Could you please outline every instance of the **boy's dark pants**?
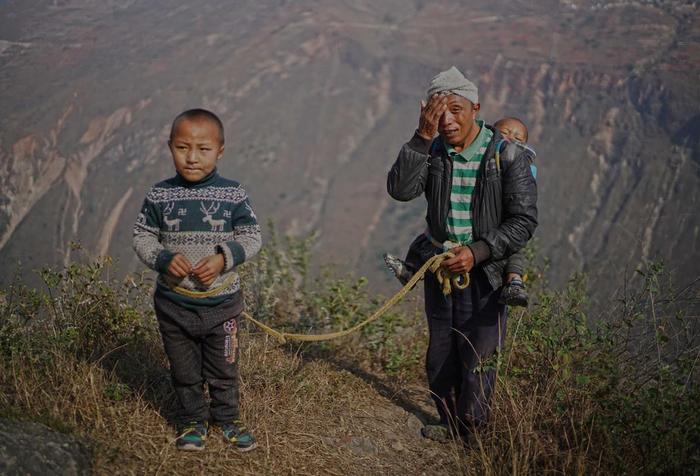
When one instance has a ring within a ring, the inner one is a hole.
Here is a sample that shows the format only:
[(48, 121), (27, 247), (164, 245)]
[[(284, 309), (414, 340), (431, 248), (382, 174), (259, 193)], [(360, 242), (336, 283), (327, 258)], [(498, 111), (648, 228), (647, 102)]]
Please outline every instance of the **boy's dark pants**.
[(430, 391), (439, 413), (441, 423), (450, 425), (464, 435), (469, 434), (473, 429), (487, 422), (491, 397), (495, 382), (495, 366), (489, 359), (504, 341), (506, 326), (506, 307), (497, 303), (498, 293), (492, 290), (486, 277), (479, 268), (470, 273), (471, 285), (464, 290), (454, 289), (449, 296), (444, 296), (434, 274), (428, 273), (425, 278), (425, 302), (430, 338), (426, 359), (426, 367)]
[(238, 317), (243, 308), (240, 300), (235, 300), (210, 308), (203, 307), (195, 311), (179, 306), (156, 292), (154, 298), (155, 310), (166, 353), (170, 362), (172, 381), (177, 397), (178, 404), (176, 420), (179, 425), (194, 421), (203, 421), (207, 419), (203, 384), (207, 381), (211, 400), (209, 412), (214, 423), (223, 423), (239, 417), (238, 349)]

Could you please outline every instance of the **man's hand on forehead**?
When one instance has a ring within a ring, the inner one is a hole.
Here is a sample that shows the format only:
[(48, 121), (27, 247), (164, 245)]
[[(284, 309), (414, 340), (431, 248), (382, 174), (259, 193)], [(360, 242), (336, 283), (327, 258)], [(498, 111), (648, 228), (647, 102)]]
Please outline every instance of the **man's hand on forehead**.
[(447, 94), (443, 93), (432, 94), (427, 103), (421, 99), (421, 109), (417, 134), (427, 140), (432, 140), (438, 131), (438, 126), (440, 118), (447, 109)]

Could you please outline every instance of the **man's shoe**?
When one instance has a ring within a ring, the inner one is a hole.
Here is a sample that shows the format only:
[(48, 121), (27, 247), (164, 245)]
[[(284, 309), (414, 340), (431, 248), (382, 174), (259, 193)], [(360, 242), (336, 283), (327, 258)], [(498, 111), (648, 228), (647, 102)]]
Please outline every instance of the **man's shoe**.
[(421, 428), (421, 432), (422, 436), (428, 439), (441, 443), (446, 443), (452, 440), (452, 435), (447, 425), (437, 424), (439, 425), (426, 425)]
[(390, 254), (385, 253), (383, 256), (386, 265), (389, 269), (401, 283), (402, 285), (406, 285), (411, 278), (413, 277), (413, 273), (407, 268), (404, 262), (399, 258)]
[(178, 436), (176, 439), (176, 447), (178, 450), (193, 451), (199, 451), (204, 449), (204, 443), (206, 439), (208, 431), (208, 427), (206, 422), (191, 422), (178, 428)]
[(500, 300), (501, 302), (511, 306), (515, 306), (528, 307), (528, 295), (521, 279), (515, 278), (502, 289)]
[(239, 452), (247, 452), (257, 447), (256, 441), (253, 435), (248, 430), (241, 420), (237, 419), (229, 423), (221, 425), (222, 432), (225, 440), (226, 441), (234, 446)]

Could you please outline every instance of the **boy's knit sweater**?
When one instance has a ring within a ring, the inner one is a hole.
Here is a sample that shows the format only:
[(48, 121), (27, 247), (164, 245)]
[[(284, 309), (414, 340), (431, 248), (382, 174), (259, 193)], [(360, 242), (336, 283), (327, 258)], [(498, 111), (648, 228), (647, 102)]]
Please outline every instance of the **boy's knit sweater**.
[[(189, 308), (217, 305), (237, 294), (240, 290), (240, 280), (234, 273), (234, 268), (256, 254), (261, 248), (260, 228), (245, 191), (238, 182), (223, 178), (215, 171), (198, 182), (188, 182), (178, 175), (154, 185), (147, 194), (133, 231), (133, 247), (140, 259), (150, 268), (158, 271), (157, 291), (179, 304)], [(223, 253), (225, 263), (223, 271), (208, 288), (189, 275), (180, 280), (167, 274), (168, 267), (175, 253), (183, 254), (193, 266), (202, 258), (218, 253)], [(229, 281), (226, 287), (210, 297), (194, 298), (175, 293), (171, 288), (176, 285), (192, 291), (203, 291), (216, 288)]]

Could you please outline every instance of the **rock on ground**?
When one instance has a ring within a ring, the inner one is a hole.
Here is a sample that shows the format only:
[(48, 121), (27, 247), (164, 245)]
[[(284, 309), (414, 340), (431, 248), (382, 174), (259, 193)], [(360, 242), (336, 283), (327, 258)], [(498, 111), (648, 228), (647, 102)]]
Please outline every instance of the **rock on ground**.
[(55, 431), (41, 424), (30, 422), (16, 422), (0, 418), (0, 474), (7, 475), (89, 475), (91, 471), (90, 451), (82, 442), (71, 436)]

